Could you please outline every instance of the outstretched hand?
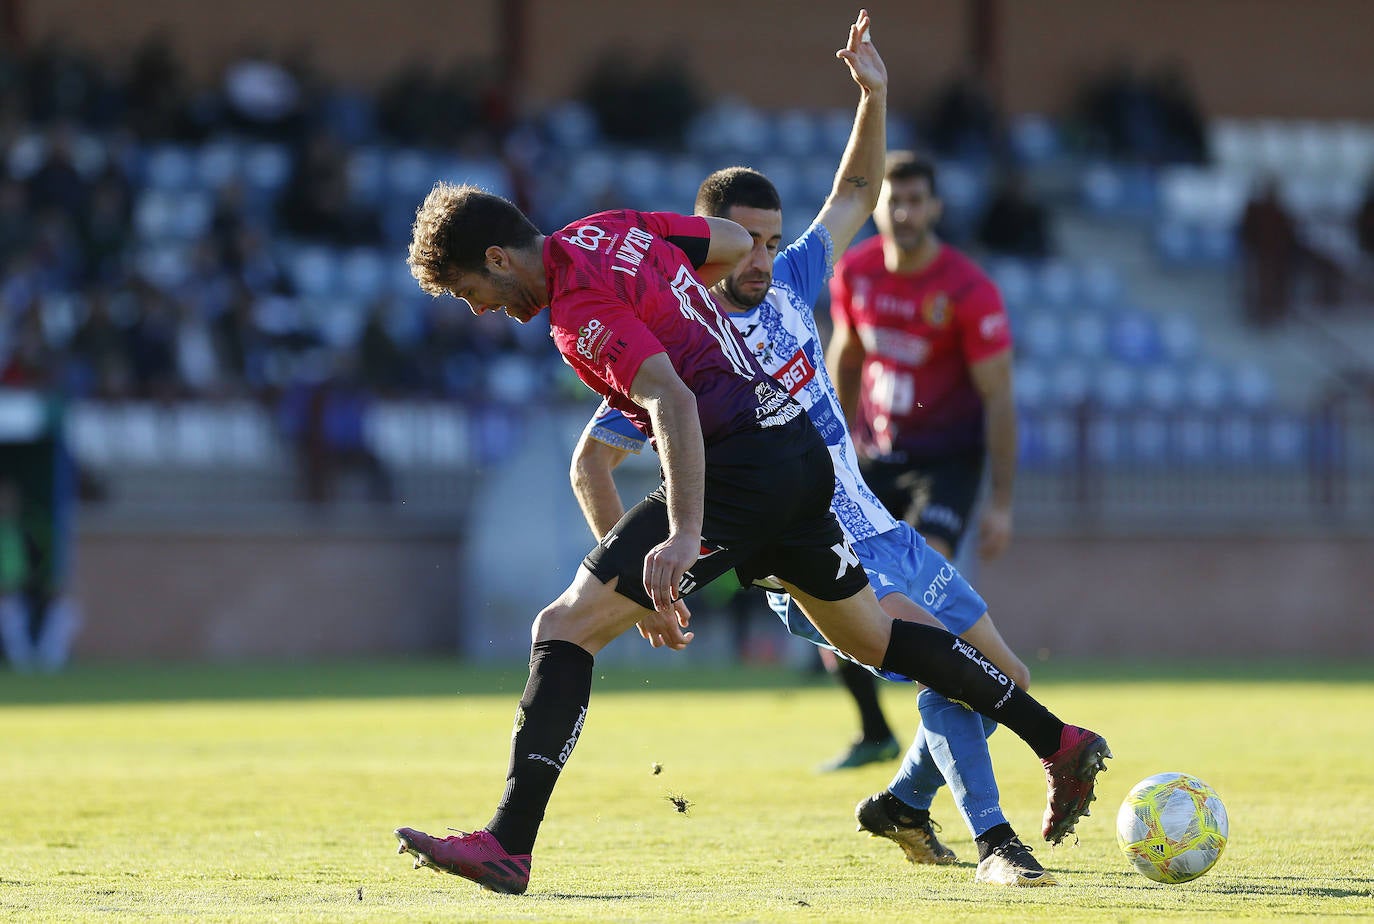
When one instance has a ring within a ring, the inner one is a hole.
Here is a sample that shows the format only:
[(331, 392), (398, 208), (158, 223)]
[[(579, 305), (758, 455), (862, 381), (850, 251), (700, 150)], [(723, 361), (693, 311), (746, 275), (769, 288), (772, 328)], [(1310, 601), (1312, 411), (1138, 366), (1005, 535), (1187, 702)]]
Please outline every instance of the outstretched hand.
[(887, 73), (885, 64), (872, 43), (870, 32), (871, 21), (868, 11), (864, 8), (850, 28), (846, 47), (836, 51), (836, 57), (844, 60), (849, 67), (853, 78), (860, 87), (868, 91), (885, 90), (887, 85)]

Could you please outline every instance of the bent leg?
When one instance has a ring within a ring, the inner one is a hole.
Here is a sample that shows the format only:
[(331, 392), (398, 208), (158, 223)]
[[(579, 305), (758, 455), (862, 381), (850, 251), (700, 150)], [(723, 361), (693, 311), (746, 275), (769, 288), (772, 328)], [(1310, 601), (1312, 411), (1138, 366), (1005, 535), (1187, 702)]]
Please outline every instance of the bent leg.
[(826, 639), (861, 662), (906, 676), (1007, 725), (1043, 759), (1059, 750), (1065, 724), (1024, 691), (974, 646), (940, 628), (889, 618), (869, 587), (841, 601), (823, 601), (788, 585), (795, 600)]
[(645, 612), (638, 604), (614, 592), (613, 584), (603, 584), (581, 567), (571, 586), (537, 616), (534, 625), (529, 678), (516, 713), (505, 792), (487, 828), (509, 854), (530, 854), (548, 802), (583, 728), (591, 692), (594, 654), (639, 619)]

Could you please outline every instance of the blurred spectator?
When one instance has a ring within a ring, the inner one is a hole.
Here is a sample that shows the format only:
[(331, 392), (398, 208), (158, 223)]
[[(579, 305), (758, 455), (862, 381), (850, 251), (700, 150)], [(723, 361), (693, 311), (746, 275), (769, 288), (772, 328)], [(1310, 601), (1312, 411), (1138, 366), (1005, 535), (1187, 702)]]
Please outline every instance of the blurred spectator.
[(299, 133), (304, 119), (304, 89), (291, 70), (261, 49), (248, 49), (227, 66), (223, 75), (221, 89), (230, 127), (254, 137), (285, 141)]
[(115, 172), (102, 174), (91, 190), (89, 210), (83, 215), (79, 232), (81, 237), (84, 260), (83, 280), (87, 282), (112, 283), (121, 276), (124, 259), (130, 248), (131, 240), (130, 227), (132, 207), (127, 186)]
[(169, 37), (164, 33), (147, 38), (134, 54), (129, 71), (125, 92), (128, 108), (127, 121), (137, 137), (146, 140), (178, 139), (189, 140), (197, 134), (189, 115), (189, 96), (181, 63), (177, 58)]
[(1263, 179), (1246, 205), (1239, 224), (1239, 237), (1243, 278), (1244, 315), (1247, 321), (1258, 326), (1270, 326), (1285, 318), (1291, 307), (1300, 249), (1296, 222), (1281, 200), (1278, 180), (1272, 176)]
[(1048, 211), (1044, 205), (1031, 196), (1024, 173), (1012, 170), (1004, 173), (993, 196), (979, 222), (977, 233), (978, 243), (992, 254), (1030, 259), (1043, 259), (1053, 252)]
[(1210, 160), (1206, 123), (1183, 61), (1172, 57), (1159, 66), (1152, 76), (1149, 86), (1158, 121), (1159, 147), (1154, 159), (1161, 163), (1204, 164)]
[(366, 320), (358, 340), (359, 374), (362, 382), (375, 394), (386, 397), (414, 390), (419, 383), (410, 357), (411, 353), (398, 344), (385, 324), (386, 314), (392, 304), (389, 299), (379, 299), (369, 308)]
[(114, 320), (109, 292), (95, 285), (86, 293), (86, 315), (79, 323), (68, 344), (70, 361), (69, 382), (74, 396), (117, 399), (130, 397), (132, 378), (126, 329)]
[(1001, 116), (979, 77), (971, 72), (953, 79), (936, 94), (924, 119), (925, 133), (933, 150), (943, 157), (963, 161), (984, 162), (996, 155), (1002, 143), (1003, 131)]
[(334, 371), (319, 381), (295, 381), (283, 394), (279, 403), (277, 417), (282, 433), (292, 444), (296, 454), (302, 497), (313, 504), (324, 504), (336, 499), (339, 477), (351, 471), (359, 471), (365, 476), (369, 498), (375, 502), (390, 502), (394, 496), (390, 474), (368, 443), (365, 432), (365, 418), (372, 399), (356, 380), (353, 358), (344, 352), (336, 357)]
[(1079, 107), (1082, 124), (1088, 134), (1088, 146), (1115, 159), (1141, 161), (1150, 164), (1183, 163), (1203, 163), (1208, 159), (1206, 123), (1181, 61), (1168, 59), (1148, 77), (1142, 76), (1128, 56), (1122, 54), (1098, 77), (1087, 82), (1082, 92)]
[(11, 257), (28, 248), (32, 238), (31, 216), (28, 210), (26, 189), (19, 181), (9, 176), (2, 176), (0, 180), (0, 266), (7, 264)]
[(1366, 258), (1374, 259), (1374, 176), (1367, 184), (1363, 198), (1354, 218), (1356, 238), (1361, 251)]
[(315, 132), (308, 138), (304, 149), (298, 158), (285, 194), (280, 203), (278, 213), (283, 230), (303, 238), (341, 246), (379, 245), (384, 240), (379, 217), (374, 210), (352, 200), (349, 194), (345, 151), (337, 141), (323, 132)]
[(16, 670), (58, 670), (66, 661), (72, 639), (79, 626), (79, 615), (67, 589), (69, 549), (71, 542), (70, 517), (75, 497), (75, 476), (65, 445), (64, 405), (56, 393), (42, 386), (9, 393), (6, 401), (32, 404), (31, 412), (6, 416), (0, 424), (0, 537), (0, 638), (7, 660)]
[(701, 106), (687, 67), (672, 49), (654, 57), (649, 66), (626, 64), (635, 57), (622, 49), (606, 52), (593, 66), (584, 82), (581, 97), (595, 114), (601, 130), (608, 139), (624, 143), (672, 148), (682, 145), (684, 129)]
[(68, 125), (64, 125), (49, 133), (46, 155), (40, 166), (27, 180), (28, 208), (37, 213), (53, 210), (75, 217), (83, 214), (88, 203), (89, 185), (75, 165), (73, 152), (74, 130)]

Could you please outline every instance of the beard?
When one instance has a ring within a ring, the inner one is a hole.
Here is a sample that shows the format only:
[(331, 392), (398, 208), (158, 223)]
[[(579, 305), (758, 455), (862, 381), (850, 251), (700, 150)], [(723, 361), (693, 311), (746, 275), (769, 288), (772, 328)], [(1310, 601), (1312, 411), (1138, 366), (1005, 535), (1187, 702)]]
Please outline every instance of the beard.
[(751, 309), (759, 305), (766, 298), (769, 288), (766, 281), (758, 295), (749, 295), (741, 290), (736, 280), (732, 277), (727, 277), (724, 283), (725, 293), (730, 302), (742, 309)]

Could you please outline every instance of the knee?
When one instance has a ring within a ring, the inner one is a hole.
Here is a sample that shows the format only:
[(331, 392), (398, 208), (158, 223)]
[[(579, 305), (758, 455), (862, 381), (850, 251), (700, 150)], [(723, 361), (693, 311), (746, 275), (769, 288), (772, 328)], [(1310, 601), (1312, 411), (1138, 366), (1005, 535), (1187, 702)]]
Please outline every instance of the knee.
[(1029, 668), (1018, 659), (1013, 663), (1002, 670), (1017, 686), (1024, 691), (1029, 689), (1031, 676)]
[(532, 624), (531, 631), (531, 642), (536, 642), (557, 639), (568, 639), (570, 608), (565, 604), (557, 601), (548, 605), (537, 615)]

